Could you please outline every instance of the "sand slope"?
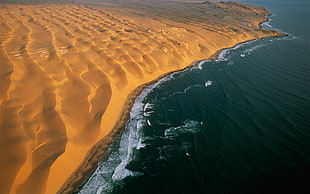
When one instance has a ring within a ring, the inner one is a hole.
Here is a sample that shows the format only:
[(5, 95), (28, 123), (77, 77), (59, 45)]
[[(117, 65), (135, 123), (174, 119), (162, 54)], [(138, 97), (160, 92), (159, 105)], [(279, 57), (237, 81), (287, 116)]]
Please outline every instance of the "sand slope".
[[(219, 50), (247, 40), (280, 34), (265, 30), (258, 30), (258, 23), (264, 21), (267, 11), (257, 7), (248, 7), (226, 3), (197, 4), (179, 3), (174, 7), (177, 11), (169, 10), (174, 5), (142, 3), (138, 9), (133, 7), (134, 4), (106, 2), (102, 3), (81, 5), (67, 4), (10, 5), (0, 4), (0, 173), (0, 193), (55, 193), (64, 185), (63, 193), (72, 192), (73, 187), (68, 186), (73, 179), (82, 179), (76, 175), (80, 173), (78, 166), (83, 165), (85, 171), (94, 167), (88, 166), (93, 146), (109, 134), (113, 127), (120, 125), (119, 121), (122, 111), (129, 106), (125, 103), (129, 94), (137, 87), (169, 72), (185, 68), (196, 60), (207, 59)], [(216, 5), (225, 15), (215, 15)], [(228, 9), (235, 10), (228, 14)]]

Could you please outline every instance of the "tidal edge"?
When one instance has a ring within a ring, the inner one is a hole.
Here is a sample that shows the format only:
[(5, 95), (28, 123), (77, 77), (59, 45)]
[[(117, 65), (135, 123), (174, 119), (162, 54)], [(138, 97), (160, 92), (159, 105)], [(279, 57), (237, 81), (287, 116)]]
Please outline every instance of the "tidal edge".
[[(98, 142), (87, 154), (84, 160), (74, 173), (70, 176), (57, 193), (57, 194), (61, 194), (78, 193), (79, 189), (81, 189), (90, 177), (91, 175), (98, 166), (98, 164), (103, 155), (107, 152), (110, 146), (116, 137), (124, 130), (127, 123), (130, 118), (130, 113), (133, 105), (136, 99), (144, 89), (147, 86), (156, 82), (165, 77), (174, 73), (183, 71), (194, 66), (198, 63), (202, 61), (209, 60), (217, 60), (220, 53), (224, 50), (236, 47), (237, 46), (251, 41), (256, 40), (264, 39), (270, 37), (284, 37), (289, 35), (281, 32), (268, 29), (274, 32), (274, 35), (261, 37), (262, 38), (252, 39), (238, 43), (232, 47), (224, 48), (220, 49), (212, 55), (207, 59), (193, 61), (191, 64), (184, 68), (164, 74), (155, 79), (150, 82), (142, 84), (130, 93), (125, 102), (123, 106), (122, 111), (116, 123), (108, 135)], [(262, 24), (269, 21), (269, 18), (272, 14), (266, 15), (266, 19), (259, 24), (259, 28), (262, 29)]]

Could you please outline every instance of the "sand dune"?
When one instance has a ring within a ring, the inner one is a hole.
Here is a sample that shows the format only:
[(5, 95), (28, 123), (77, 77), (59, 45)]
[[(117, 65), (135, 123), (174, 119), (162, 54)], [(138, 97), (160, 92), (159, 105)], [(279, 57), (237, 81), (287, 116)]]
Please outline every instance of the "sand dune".
[(139, 90), (134, 89), (167, 73), (185, 68), (195, 61), (209, 58), (222, 48), (231, 47), (240, 42), (279, 34), (271, 31), (259, 29), (258, 24), (265, 20), (265, 15), (269, 13), (260, 7), (231, 3), (208, 3), (170, 2), (165, 3), (143, 2), (127, 3), (127, 1), (106, 1), (81, 5), (69, 4), (38, 4), (34, 5), (10, 4), (0, 4), (0, 147), (1, 156), (0, 161), (0, 193), (55, 193), (59, 190), (64, 193), (70, 193), (79, 182), (96, 164), (98, 156), (105, 150), (117, 131), (126, 122), (126, 112), (130, 107), (130, 103)]

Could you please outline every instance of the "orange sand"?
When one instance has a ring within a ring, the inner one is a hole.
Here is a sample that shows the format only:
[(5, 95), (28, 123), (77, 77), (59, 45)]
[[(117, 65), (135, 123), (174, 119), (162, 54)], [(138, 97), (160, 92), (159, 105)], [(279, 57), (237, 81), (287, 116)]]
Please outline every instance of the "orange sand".
[[(124, 125), (131, 102), (142, 87), (135, 91), (140, 86), (170, 72), (186, 68), (195, 61), (209, 58), (221, 49), (231, 47), (240, 42), (269, 36), (280, 35), (276, 32), (258, 29), (258, 24), (263, 21), (268, 12), (260, 7), (223, 3), (200, 4), (196, 3), (175, 3), (174, 11), (165, 13), (161, 6), (171, 7), (171, 4), (142, 4), (138, 10), (125, 3), (116, 5), (111, 2), (83, 5), (66, 4), (10, 5), (0, 4), (0, 173), (0, 193), (28, 193), (35, 194), (44, 193), (53, 194), (60, 190), (61, 193), (70, 193), (86, 174), (90, 172), (96, 165), (99, 155), (103, 153), (119, 129)], [(215, 4), (220, 8), (217, 12), (213, 12)]]

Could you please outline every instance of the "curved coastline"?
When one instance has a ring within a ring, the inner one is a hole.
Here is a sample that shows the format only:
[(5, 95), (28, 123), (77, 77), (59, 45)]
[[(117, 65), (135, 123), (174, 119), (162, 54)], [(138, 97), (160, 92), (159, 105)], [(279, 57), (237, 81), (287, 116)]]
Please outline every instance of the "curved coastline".
[[(0, 182), (4, 193), (15, 193), (22, 190), (31, 193), (72, 193), (95, 168), (101, 156), (108, 150), (109, 146), (124, 127), (129, 119), (131, 109), (136, 98), (146, 86), (157, 81), (170, 74), (192, 67), (197, 63), (196, 59), (206, 58), (215, 60), (226, 47), (232, 47), (254, 39), (280, 35), (280, 33), (259, 29), (258, 23), (262, 21), (268, 13), (265, 9), (249, 5), (249, 9), (244, 9), (245, 5), (220, 3), (218, 10), (211, 5), (180, 3), (173, 3), (180, 10), (189, 5), (193, 7), (186, 13), (193, 17), (185, 17), (186, 21), (180, 21), (180, 13), (160, 14), (160, 6), (167, 8), (169, 13), (174, 7), (171, 3), (155, 5), (145, 3), (142, 15), (132, 16), (135, 10), (128, 15), (126, 9), (104, 7), (104, 9), (92, 6), (68, 4), (20, 5), (4, 5), (1, 17), (5, 19), (1, 31), (6, 35), (1, 37), (0, 53), (3, 65), (0, 69), (2, 81), (0, 100), (1, 104), (0, 115), (5, 117), (1, 121), (1, 136), (8, 143), (0, 147), (4, 154), (0, 162), (4, 175)], [(230, 6), (234, 6), (229, 18), (215, 17), (212, 13), (222, 12)], [(199, 11), (202, 6), (212, 12), (206, 14)], [(63, 8), (69, 11), (64, 14), (59, 14)], [(248, 14), (247, 23), (241, 19)], [(10, 163), (13, 158), (16, 163)], [(120, 14), (114, 12), (120, 10)]]
[[(263, 37), (255, 39), (247, 40), (243, 42), (238, 43), (232, 47), (226, 48), (221, 49), (217, 51), (214, 55), (211, 56), (209, 60), (218, 60), (221, 53), (222, 52), (226, 50), (232, 50), (240, 45), (250, 43), (252, 41), (254, 41), (270, 37), (281, 37), (290, 36), (287, 33), (275, 30), (276, 29), (267, 29), (271, 31), (276, 34), (275, 35)], [(266, 16), (266, 20), (259, 23), (259, 27), (262, 29), (266, 29), (268, 28), (263, 28), (262, 24), (270, 22), (269, 16), (270, 17), (273, 15), (271, 14)]]
[[(72, 193), (78, 190), (78, 188), (82, 187), (97, 167), (100, 159), (107, 151), (109, 147), (112, 143), (115, 138), (125, 127), (127, 123), (130, 118), (130, 113), (134, 102), (144, 89), (147, 86), (155, 83), (167, 76), (171, 75), (171, 74), (183, 71), (197, 65), (201, 62), (209, 60), (219, 60), (220, 53), (226, 50), (232, 50), (237, 47), (241, 45), (246, 44), (252, 41), (258, 40), (270, 37), (281, 37), (288, 36), (288, 34), (284, 34), (278, 31), (272, 30), (275, 34), (275, 35), (252, 39), (241, 42), (231, 47), (225, 48), (220, 49), (212, 55), (207, 59), (199, 60), (193, 62), (188, 66), (184, 68), (175, 71), (169, 72), (147, 83), (142, 84), (133, 91), (130, 94), (127, 98), (122, 109), (122, 111), (118, 119), (118, 121), (109, 134), (95, 145), (88, 153), (84, 161), (78, 169), (67, 181), (64, 185), (59, 191), (58, 194)], [(267, 16), (266, 21), (262, 21), (259, 25), (261, 29), (263, 23), (270, 22)]]

